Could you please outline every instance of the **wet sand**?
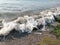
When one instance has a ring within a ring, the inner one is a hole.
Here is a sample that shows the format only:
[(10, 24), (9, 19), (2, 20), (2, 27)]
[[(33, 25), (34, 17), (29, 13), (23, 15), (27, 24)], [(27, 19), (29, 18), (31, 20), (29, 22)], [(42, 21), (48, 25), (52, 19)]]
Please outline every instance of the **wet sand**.
[[(28, 33), (19, 34), (15, 32), (15, 33), (11, 35), (11, 32), (10, 35), (12, 36), (8, 36), (5, 40), (1, 40), (0, 43), (0, 45), (37, 45), (39, 41), (39, 40), (41, 37), (41, 35), (33, 34), (26, 34)], [(13, 37), (13, 38), (10, 37), (14, 36)]]
[(54, 35), (49, 33), (50, 32), (43, 32), (42, 35), (37, 34), (39, 35), (35, 34), (31, 34), (33, 33), (29, 34), (26, 33), (18, 35), (17, 33), (14, 33), (13, 37), (15, 34), (15, 36), (12, 40), (12, 38), (8, 36), (10, 39), (4, 40), (5, 41), (0, 41), (0, 45), (38, 45), (42, 37), (47, 36), (48, 36), (53, 39), (55, 40), (56, 39), (56, 35), (55, 37)]

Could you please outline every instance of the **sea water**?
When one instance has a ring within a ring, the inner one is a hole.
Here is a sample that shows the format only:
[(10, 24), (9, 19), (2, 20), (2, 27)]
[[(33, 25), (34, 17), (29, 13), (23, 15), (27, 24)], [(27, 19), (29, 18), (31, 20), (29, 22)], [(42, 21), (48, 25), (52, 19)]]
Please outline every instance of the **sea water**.
[(60, 4), (60, 0), (0, 0), (0, 13), (2, 12), (2, 14), (0, 14), (0, 18), (1, 19), (2, 18), (6, 19), (4, 18), (8, 19), (9, 18), (10, 19), (16, 17), (18, 15), (12, 14), (3, 14), (3, 12), (11, 12), (9, 13), (14, 12), (20, 12), (18, 13), (31, 10), (36, 10), (48, 8), (53, 7)]
[(59, 4), (60, 2), (60, 0), (0, 0), (0, 12), (19, 12), (31, 10), (42, 9), (43, 7), (43, 9), (48, 7), (52, 7)]

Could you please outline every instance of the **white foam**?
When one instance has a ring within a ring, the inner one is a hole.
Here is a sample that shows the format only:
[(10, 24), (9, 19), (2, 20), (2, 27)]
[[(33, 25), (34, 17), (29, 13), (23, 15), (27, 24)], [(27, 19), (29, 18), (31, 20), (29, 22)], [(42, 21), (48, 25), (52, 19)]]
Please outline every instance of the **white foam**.
[[(31, 16), (28, 16), (27, 15), (23, 17), (19, 17), (17, 19), (9, 22), (6, 22), (5, 20), (2, 21), (2, 24), (3, 24), (3, 28), (0, 29), (0, 35), (4, 35), (5, 36), (8, 35), (10, 33), (10, 31), (12, 31), (13, 29), (16, 29), (17, 31), (28, 32), (28, 33), (31, 33), (33, 30), (34, 26), (35, 28), (38, 28), (37, 25), (41, 25), (42, 24), (43, 25), (43, 28), (40, 30), (45, 31), (46, 21), (47, 20), (47, 22), (51, 23), (51, 21), (54, 21), (54, 17), (53, 16), (54, 13), (51, 12), (48, 12), (47, 14), (45, 14), (46, 16), (44, 17), (44, 15), (42, 15), (42, 18), (39, 18), (39, 19), (34, 19), (34, 17)], [(22, 23), (22, 24), (18, 23), (19, 21), (23, 21), (26, 20), (26, 23)], [(39, 16), (37, 16), (38, 18)], [(47, 19), (49, 19), (47, 20)], [(48, 21), (49, 20), (49, 21)]]

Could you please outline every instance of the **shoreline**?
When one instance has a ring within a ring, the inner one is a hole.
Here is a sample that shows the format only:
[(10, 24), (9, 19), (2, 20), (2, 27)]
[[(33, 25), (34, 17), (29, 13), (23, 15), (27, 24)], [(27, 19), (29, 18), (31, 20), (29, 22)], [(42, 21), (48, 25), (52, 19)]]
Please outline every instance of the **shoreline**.
[[(39, 35), (35, 34), (19, 34), (19, 35), (18, 37), (18, 32), (14, 32), (14, 35), (12, 32), (13, 37), (13, 38), (17, 38), (15, 39), (9, 39), (12, 38), (12, 36), (8, 36), (6, 41), (2, 41), (1, 40), (0, 45), (37, 45), (40, 40), (38, 40), (43, 38), (41, 37), (45, 36), (43, 34), (45, 34), (46, 37), (46, 35), (54, 39), (55, 40), (56, 39), (55, 35), (50, 34), (47, 32), (44, 33), (41, 35), (37, 34)], [(43, 12), (45, 15), (45, 12), (52, 11), (53, 12), (57, 11), (56, 12), (58, 11), (56, 9), (58, 8), (59, 11), (60, 8), (58, 7), (55, 7), (55, 8), (51, 8), (40, 11), (37, 12), (36, 10), (36, 13), (32, 11), (27, 11), (20, 14), (19, 12), (18, 16), (17, 17), (17, 14), (18, 13), (11, 14), (7, 13), (6, 14), (4, 13), (5, 16), (7, 14), (8, 16), (13, 15), (14, 18), (15, 14), (17, 18), (19, 16), (30, 15), (30, 16), (33, 15), (40, 15), (40, 12)], [(8, 18), (11, 19), (11, 18), (12, 17)], [(17, 33), (17, 34), (16, 35), (16, 33)], [(20, 36), (20, 37), (19, 38), (19, 36)], [(1, 39), (1, 38), (0, 37), (0, 39)]]
[(48, 8), (43, 9), (45, 8), (41, 9), (35, 10), (31, 10), (22, 12), (11, 12), (13, 13), (9, 12), (0, 12), (0, 19), (10, 19), (11, 20), (20, 16), (30, 15), (28, 16), (36, 15), (40, 15), (40, 12), (51, 11), (55, 11), (58, 7), (59, 9), (60, 5), (52, 7)]
[[(43, 12), (44, 14), (49, 12), (49, 11), (53, 13), (55, 12), (56, 14), (57, 10), (57, 9), (60, 10), (60, 6), (56, 6), (56, 7), (49, 8), (36, 10), (35, 11), (33, 10), (23, 12), (19, 13), (21, 12), (15, 13), (12, 12), (11, 14), (10, 12), (2, 13), (4, 12), (0, 13), (0, 20), (6, 19), (8, 22), (8, 20), (11, 21), (19, 17), (24, 17), (26, 15), (31, 16), (35, 16), (33, 15), (37, 16), (42, 14), (39, 13)], [(58, 12), (59, 12), (59, 11), (58, 11)]]

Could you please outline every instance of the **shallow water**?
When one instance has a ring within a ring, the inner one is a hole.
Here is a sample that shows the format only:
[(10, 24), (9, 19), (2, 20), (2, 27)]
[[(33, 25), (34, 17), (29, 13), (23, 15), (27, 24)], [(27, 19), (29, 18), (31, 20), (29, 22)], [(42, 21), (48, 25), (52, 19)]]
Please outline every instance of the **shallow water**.
[[(18, 13), (31, 10), (36, 10), (48, 8), (53, 7), (60, 4), (60, 0), (0, 0), (0, 13), (3, 12), (20, 12)], [(7, 14), (9, 13), (5, 14), (1, 13), (3, 14), (0, 14), (0, 19), (2, 18), (6, 19), (5, 18), (7, 19), (10, 18), (13, 18), (17, 16), (16, 14)]]
[(51, 7), (60, 3), (60, 0), (0, 0), (0, 11), (5, 12), (12, 12), (10, 11), (16, 12), (20, 12), (30, 10), (41, 9), (42, 8)]

